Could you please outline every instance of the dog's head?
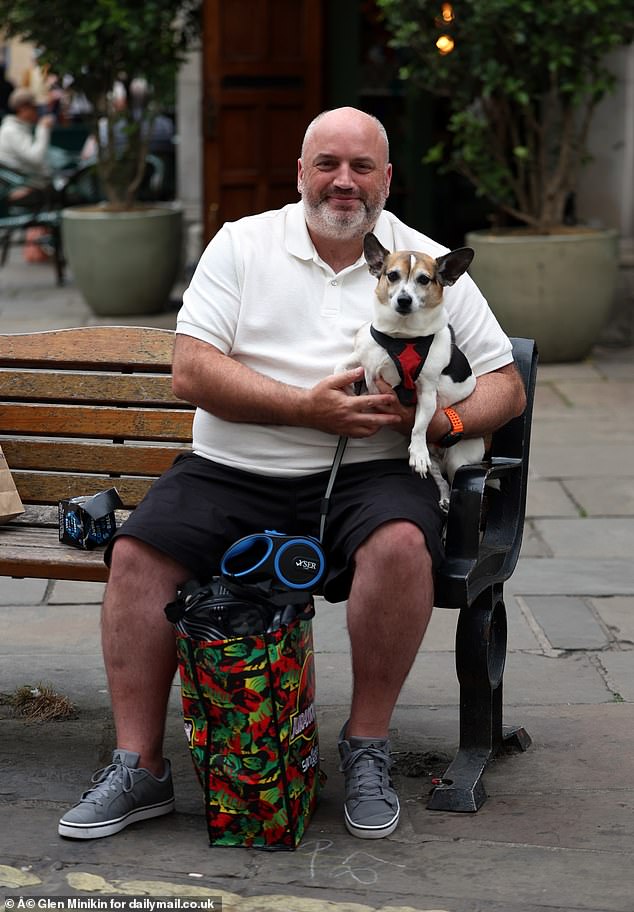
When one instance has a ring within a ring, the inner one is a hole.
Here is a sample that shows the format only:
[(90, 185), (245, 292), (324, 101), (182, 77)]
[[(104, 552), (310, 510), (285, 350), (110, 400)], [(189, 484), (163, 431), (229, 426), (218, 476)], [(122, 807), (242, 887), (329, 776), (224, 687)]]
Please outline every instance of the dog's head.
[(371, 232), (364, 236), (364, 254), (371, 274), (378, 279), (376, 294), (380, 304), (389, 307), (399, 315), (406, 316), (424, 309), (430, 310), (442, 304), (443, 287), (453, 285), (469, 266), (474, 256), (474, 250), (466, 247), (455, 249), (435, 259), (425, 253), (414, 251), (400, 251), (388, 252)]

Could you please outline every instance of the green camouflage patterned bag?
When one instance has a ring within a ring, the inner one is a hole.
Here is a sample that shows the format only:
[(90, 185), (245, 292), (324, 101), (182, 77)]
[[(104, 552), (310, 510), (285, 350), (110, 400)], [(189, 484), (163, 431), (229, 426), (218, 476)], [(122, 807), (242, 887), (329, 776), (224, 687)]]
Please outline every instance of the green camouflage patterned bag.
[(185, 728), (196, 772), (203, 788), (210, 845), (241, 846), (293, 850), (298, 846), (317, 803), (319, 785), (319, 754), (315, 704), (315, 676), (311, 618), (313, 611), (311, 596), (305, 595), (308, 604), (297, 618), (268, 632), (207, 641), (196, 640), (177, 632), (177, 645)]

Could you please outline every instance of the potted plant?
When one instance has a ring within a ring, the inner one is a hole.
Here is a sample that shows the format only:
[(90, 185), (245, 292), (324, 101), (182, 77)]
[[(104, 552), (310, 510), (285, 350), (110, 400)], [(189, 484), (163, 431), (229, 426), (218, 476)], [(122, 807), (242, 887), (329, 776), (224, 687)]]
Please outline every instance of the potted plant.
[(378, 0), (393, 46), (398, 49), (403, 80), (444, 99), (449, 113), (445, 137), (428, 151), (425, 161), (461, 174), (494, 206), (491, 231), (467, 233), (466, 242), (477, 251), (471, 271), (508, 334), (536, 337), (543, 361), (576, 360), (586, 355), (608, 317), (613, 301), (617, 270), (617, 233), (613, 230), (596, 231), (575, 222), (574, 203), (580, 175), (588, 159), (587, 136), (598, 102), (613, 89), (615, 80), (606, 63), (607, 52), (631, 42), (634, 35), (634, 14), (619, 0), (459, 0), (453, 4), (430, 0)]
[[(0, 0), (0, 18), (5, 34), (32, 43), (41, 49), (40, 61), (59, 77), (72, 77), (72, 89), (84, 94), (92, 109), (92, 134), (96, 141), (96, 170), (105, 201), (97, 206), (71, 207), (62, 213), (62, 228), (65, 251), (77, 284), (90, 307), (98, 314), (146, 313), (159, 310), (165, 305), (181, 264), (182, 211), (175, 205), (150, 206), (139, 203), (139, 189), (146, 171), (150, 128), (159, 106), (172, 96), (177, 71), (198, 31), (199, 0), (94, 0), (87, 4), (58, 0), (44, 5), (36, 0)], [(140, 84), (146, 90), (133, 93)]]

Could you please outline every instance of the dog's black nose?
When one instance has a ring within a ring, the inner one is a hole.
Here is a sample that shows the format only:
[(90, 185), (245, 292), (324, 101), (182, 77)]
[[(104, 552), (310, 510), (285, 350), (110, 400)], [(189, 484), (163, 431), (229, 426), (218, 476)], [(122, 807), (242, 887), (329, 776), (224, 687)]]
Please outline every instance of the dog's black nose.
[(402, 314), (407, 313), (411, 310), (412, 302), (411, 295), (404, 293), (398, 295), (397, 300), (397, 304), (396, 308), (397, 312)]

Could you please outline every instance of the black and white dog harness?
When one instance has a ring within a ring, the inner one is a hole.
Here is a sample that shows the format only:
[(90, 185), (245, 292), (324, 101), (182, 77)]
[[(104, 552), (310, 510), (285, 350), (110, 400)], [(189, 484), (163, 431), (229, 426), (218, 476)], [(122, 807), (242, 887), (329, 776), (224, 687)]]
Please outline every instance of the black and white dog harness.
[[(405, 338), (395, 338), (377, 330), (371, 324), (370, 331), (373, 340), (386, 351), (397, 369), (401, 382), (394, 390), (403, 406), (414, 406), (417, 401), (416, 382), (434, 339), (434, 335)], [(467, 359), (455, 342), (455, 334), (453, 327), (449, 325), (451, 340), (451, 352), (449, 362), (441, 373), (447, 375), (456, 383), (464, 381), (471, 373), (471, 368)]]

